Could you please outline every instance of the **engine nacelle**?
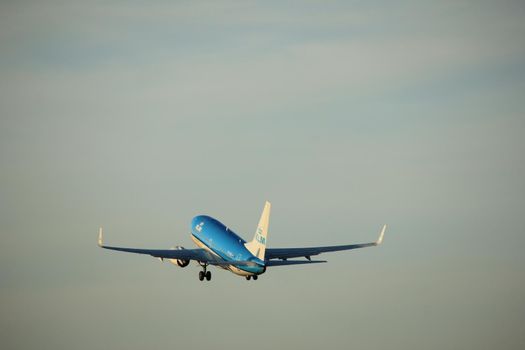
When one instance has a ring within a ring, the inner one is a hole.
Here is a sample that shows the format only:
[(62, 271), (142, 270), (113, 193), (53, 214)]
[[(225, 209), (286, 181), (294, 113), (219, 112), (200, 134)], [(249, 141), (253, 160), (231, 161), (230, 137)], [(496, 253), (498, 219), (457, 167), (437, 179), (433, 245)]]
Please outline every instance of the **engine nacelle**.
[[(190, 260), (171, 259), (168, 260), (171, 262), (171, 263), (180, 267), (185, 267), (189, 265), (190, 261)], [(180, 246), (176, 246), (170, 249), (178, 250), (182, 250), (185, 249), (184, 247)]]

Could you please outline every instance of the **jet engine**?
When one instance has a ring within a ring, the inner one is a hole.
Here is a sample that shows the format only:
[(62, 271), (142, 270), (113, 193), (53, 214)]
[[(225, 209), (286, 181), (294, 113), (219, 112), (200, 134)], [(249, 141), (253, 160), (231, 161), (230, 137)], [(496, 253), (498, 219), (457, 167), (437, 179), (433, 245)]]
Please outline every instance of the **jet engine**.
[[(190, 260), (171, 259), (168, 260), (172, 263), (172, 264), (177, 265), (180, 267), (185, 267), (189, 265), (190, 261)], [(181, 250), (185, 249), (184, 247), (180, 246), (176, 246), (170, 249), (177, 250)]]

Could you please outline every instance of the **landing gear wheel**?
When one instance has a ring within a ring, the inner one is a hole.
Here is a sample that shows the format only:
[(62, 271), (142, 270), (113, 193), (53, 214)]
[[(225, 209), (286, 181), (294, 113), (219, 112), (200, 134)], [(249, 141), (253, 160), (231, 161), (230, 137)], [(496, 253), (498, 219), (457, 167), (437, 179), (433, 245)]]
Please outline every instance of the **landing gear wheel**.
[(251, 276), (245, 276), (246, 280), (250, 280), (251, 278)]
[(202, 271), (199, 271), (199, 280), (202, 281), (203, 281), (205, 277), (208, 282), (211, 278), (211, 272), (206, 270), (208, 265), (207, 263), (203, 263), (199, 261), (199, 265), (202, 267)]
[(257, 280), (258, 278), (258, 276), (256, 275), (254, 275), (252, 276), (253, 280)]

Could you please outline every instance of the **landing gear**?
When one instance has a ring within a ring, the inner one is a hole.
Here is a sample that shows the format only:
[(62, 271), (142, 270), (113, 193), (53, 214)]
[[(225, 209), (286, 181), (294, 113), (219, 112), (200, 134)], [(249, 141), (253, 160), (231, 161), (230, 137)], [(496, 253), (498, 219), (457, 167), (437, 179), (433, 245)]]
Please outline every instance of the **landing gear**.
[(253, 280), (257, 280), (258, 279), (258, 275), (247, 275), (249, 276), (245, 276), (246, 280), (249, 280), (253, 278)]
[(245, 280), (250, 280), (251, 278), (251, 276), (249, 275), (244, 277), (247, 279)]
[(211, 272), (206, 270), (207, 266), (207, 264), (204, 264), (199, 262), (199, 263), (203, 269), (202, 271), (199, 271), (199, 275), (198, 276), (200, 281), (202, 281), (205, 279), (208, 281), (212, 280), (211, 279)]

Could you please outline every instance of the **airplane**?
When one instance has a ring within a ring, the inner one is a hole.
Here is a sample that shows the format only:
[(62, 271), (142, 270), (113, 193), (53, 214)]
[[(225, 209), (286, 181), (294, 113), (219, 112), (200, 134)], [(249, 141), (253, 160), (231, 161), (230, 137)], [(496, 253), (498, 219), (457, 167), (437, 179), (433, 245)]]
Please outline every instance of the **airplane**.
[[(107, 246), (103, 244), (102, 228), (99, 229), (98, 246), (105, 249), (133, 253), (149, 255), (158, 258), (162, 261), (166, 259), (173, 264), (182, 267), (187, 267), (192, 260), (197, 262), (202, 268), (198, 275), (200, 281), (211, 280), (211, 272), (206, 268), (211, 265), (230, 271), (235, 274), (250, 279), (257, 280), (259, 275), (263, 274), (268, 267), (310, 264), (328, 262), (324, 260), (312, 260), (311, 257), (322, 253), (362, 248), (381, 245), (387, 225), (382, 226), (379, 237), (375, 242), (356, 244), (329, 246), (297, 248), (266, 248), (271, 206), (270, 202), (266, 201), (253, 239), (249, 242), (245, 241), (228, 227), (219, 221), (207, 215), (198, 215), (192, 219), (190, 228), (191, 238), (199, 248), (195, 249), (186, 249), (180, 246), (176, 246), (170, 249), (147, 249)], [(305, 257), (305, 260), (288, 260), (288, 259)]]

